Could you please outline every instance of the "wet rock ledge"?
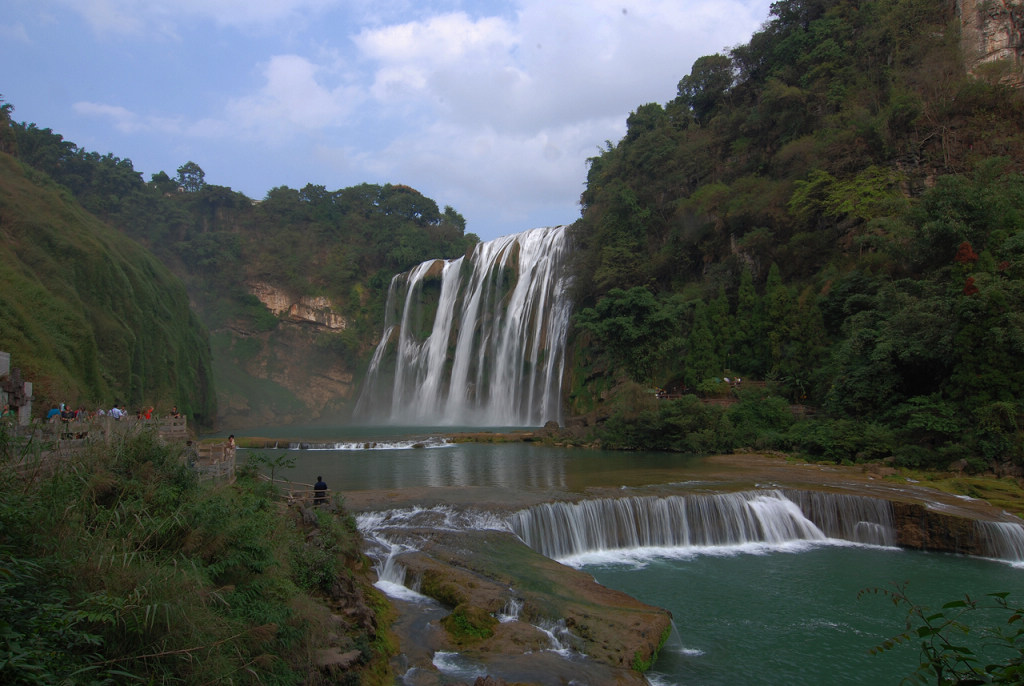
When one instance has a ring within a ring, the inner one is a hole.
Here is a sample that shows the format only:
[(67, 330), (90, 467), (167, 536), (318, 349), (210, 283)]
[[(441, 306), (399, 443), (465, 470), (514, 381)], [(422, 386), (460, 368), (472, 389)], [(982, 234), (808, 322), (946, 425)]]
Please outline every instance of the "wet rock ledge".
[[(491, 669), (491, 674), (510, 683), (580, 683), (624, 684), (645, 684), (640, 673), (650, 667), (671, 630), (671, 615), (667, 610), (647, 605), (626, 594), (600, 585), (588, 574), (562, 565), (533, 551), (512, 534), (499, 531), (443, 531), (419, 530), (418, 551), (403, 554), (397, 561), (407, 568), (407, 579), (420, 579), (420, 591), (453, 610), (440, 624), (445, 628), (430, 639), (435, 650), (451, 651)], [(564, 620), (564, 639), (578, 655), (568, 660), (550, 652), (552, 638), (536, 626), (553, 626)], [(518, 621), (500, 623), (494, 619), (512, 600), (522, 603)]]

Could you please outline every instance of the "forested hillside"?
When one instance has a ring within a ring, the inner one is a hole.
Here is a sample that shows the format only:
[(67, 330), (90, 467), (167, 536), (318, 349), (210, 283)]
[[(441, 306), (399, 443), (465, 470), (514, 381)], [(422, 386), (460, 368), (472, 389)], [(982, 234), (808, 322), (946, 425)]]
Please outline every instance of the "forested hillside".
[(19, 158), (65, 187), (86, 209), (149, 249), (184, 281), (196, 312), (210, 332), (221, 419), (231, 426), (271, 422), (275, 424), (347, 417), (360, 371), (380, 333), (384, 299), (391, 276), (429, 258), (460, 256), (479, 239), (465, 232), (465, 220), (449, 206), (439, 210), (437, 203), (408, 186), (365, 184), (333, 191), (311, 183), (299, 190), (278, 186), (257, 202), (227, 187), (209, 184), (199, 163), (186, 162), (172, 176), (160, 171), (145, 183), (130, 160), (84, 150), (51, 130), (24, 123), (12, 125)]
[[(992, 62), (966, 74), (955, 3), (923, 0), (785, 0), (773, 4), (771, 18), (748, 44), (697, 60), (670, 103), (641, 105), (629, 117), (626, 137), (591, 158), (582, 219), (576, 226), (578, 302), (572, 404), (574, 411), (611, 413), (604, 439), (628, 447), (725, 450), (746, 446), (797, 449), (839, 461), (894, 456), (905, 464), (945, 466), (957, 460), (977, 468), (1024, 461), (1024, 97), (1004, 77), (1019, 74), (1020, 63)], [(653, 386), (740, 401), (737, 410), (709, 414), (707, 405), (653, 399)], [(815, 420), (796, 422), (782, 404), (797, 404)], [(737, 389), (722, 382), (743, 378)]]
[(212, 422), (216, 409), (207, 333), (191, 310), (183, 285), (149, 252), (88, 214), (69, 194), (44, 175), (23, 166), (7, 152), (0, 152), (0, 339), (0, 349), (11, 353), (13, 366), (22, 370), (23, 379), (33, 382), (34, 404), (37, 414), (60, 402), (91, 410), (117, 402), (131, 410), (153, 405), (166, 412), (173, 404), (201, 424)]

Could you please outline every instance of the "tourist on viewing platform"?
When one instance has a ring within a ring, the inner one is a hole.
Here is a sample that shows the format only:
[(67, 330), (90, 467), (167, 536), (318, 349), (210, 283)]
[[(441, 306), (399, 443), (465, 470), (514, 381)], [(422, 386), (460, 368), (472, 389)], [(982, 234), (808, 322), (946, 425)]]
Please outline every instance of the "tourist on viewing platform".
[(12, 410), (8, 404), (5, 404), (3, 408), (2, 412), (0, 412), (0, 419), (13, 417), (16, 416), (16, 412)]
[(180, 418), (181, 416), (180, 411), (179, 413), (178, 409), (176, 405), (172, 407), (170, 411), (168, 415), (172, 418)]
[(151, 405), (141, 411), (141, 415), (142, 419), (149, 420), (152, 418), (152, 414), (154, 409)]
[(116, 420), (120, 420), (126, 415), (125, 411), (119, 408), (118, 404), (114, 404), (112, 408), (109, 412), (109, 416)]
[(328, 487), (326, 483), (323, 480), (322, 476), (317, 476), (317, 481), (314, 485), (314, 505), (318, 505), (326, 503), (327, 501), (326, 495)]
[(58, 406), (55, 405), (47, 412), (46, 419), (47, 422), (55, 422), (59, 420), (61, 412)]
[(233, 434), (228, 436), (227, 443), (228, 448), (230, 451), (234, 451), (236, 447), (236, 442)]

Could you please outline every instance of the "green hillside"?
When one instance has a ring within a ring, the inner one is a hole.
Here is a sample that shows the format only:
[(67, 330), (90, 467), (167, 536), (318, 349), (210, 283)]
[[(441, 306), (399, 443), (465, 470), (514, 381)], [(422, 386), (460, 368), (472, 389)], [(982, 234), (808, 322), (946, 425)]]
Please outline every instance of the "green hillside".
[[(671, 102), (644, 104), (629, 116), (627, 136), (591, 159), (582, 220), (576, 224), (578, 309), (572, 402), (573, 411), (611, 414), (604, 441), (619, 446), (717, 451), (753, 447), (798, 450), (840, 462), (891, 457), (910, 465), (945, 466), (955, 461), (1017, 474), (1024, 466), (1024, 103), (1019, 86), (1020, 63), (982, 63), (968, 76), (958, 17), (952, 4), (913, 0), (787, 0), (772, 4), (772, 16), (749, 43), (696, 61)], [(740, 403), (727, 412), (679, 401), (658, 403), (646, 388)], [(792, 404), (814, 420), (795, 422), (785, 405)], [(745, 380), (733, 389), (723, 378)]]
[(105, 225), (81, 207), (68, 192), (8, 154), (0, 153), (0, 347), (12, 355), (12, 366), (20, 368), (24, 378), (33, 382), (37, 413), (60, 401), (92, 409), (118, 402), (132, 409), (150, 404), (164, 410), (175, 404), (201, 423), (210, 421), (216, 413), (207, 334), (192, 312), (183, 286), (162, 264), (138, 244)]

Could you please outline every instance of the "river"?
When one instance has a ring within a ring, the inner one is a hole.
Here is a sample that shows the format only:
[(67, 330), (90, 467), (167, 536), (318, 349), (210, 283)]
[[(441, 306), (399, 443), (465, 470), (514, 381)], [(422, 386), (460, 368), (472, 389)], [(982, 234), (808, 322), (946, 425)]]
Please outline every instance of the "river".
[[(935, 607), (962, 596), (1009, 590), (1018, 600), (1024, 592), (1024, 561), (1013, 563), (852, 543), (825, 536), (823, 540), (738, 541), (723, 545), (619, 548), (570, 556), (561, 561), (591, 573), (600, 583), (672, 612), (676, 629), (648, 676), (651, 684), (894, 684), (913, 671), (918, 661), (917, 649), (907, 646), (877, 656), (870, 649), (903, 630), (904, 611), (877, 593), (858, 598), (860, 590), (904, 584), (915, 601)], [(800, 466), (755, 456), (704, 459), (661, 453), (628, 453), (558, 448), (524, 443), (446, 444), (425, 434), (411, 438), (397, 430), (377, 432), (289, 431), (302, 434), (307, 448), (266, 450), (269, 455), (287, 454), (296, 464), (277, 473), (280, 478), (310, 484), (320, 475), (353, 512), (377, 512), (400, 508), (449, 506), (505, 516), (540, 503), (608, 498), (626, 493), (644, 498), (660, 498), (682, 492), (704, 496), (785, 488), (824, 488), (845, 493), (929, 495), (919, 484), (886, 482), (867, 473), (815, 465)], [(483, 670), (447, 657), (434, 660), (444, 683), (483, 675)], [(941, 507), (984, 508), (983, 504), (934, 494)]]

